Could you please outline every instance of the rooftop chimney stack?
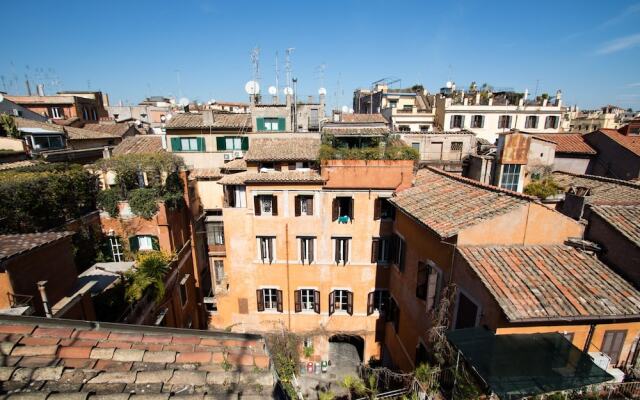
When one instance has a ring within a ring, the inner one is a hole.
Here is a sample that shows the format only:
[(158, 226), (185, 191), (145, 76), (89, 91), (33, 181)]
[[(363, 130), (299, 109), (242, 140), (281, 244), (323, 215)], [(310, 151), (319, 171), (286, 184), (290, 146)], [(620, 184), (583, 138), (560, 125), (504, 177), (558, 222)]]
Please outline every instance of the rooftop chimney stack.
[(38, 96), (45, 96), (44, 88), (44, 84), (38, 84), (37, 87), (37, 92)]
[(214, 114), (213, 110), (204, 110), (202, 111), (203, 121), (203, 125), (208, 126), (212, 126), (214, 122)]
[(561, 107), (562, 105), (562, 94), (561, 90), (557, 90), (556, 95), (556, 106)]

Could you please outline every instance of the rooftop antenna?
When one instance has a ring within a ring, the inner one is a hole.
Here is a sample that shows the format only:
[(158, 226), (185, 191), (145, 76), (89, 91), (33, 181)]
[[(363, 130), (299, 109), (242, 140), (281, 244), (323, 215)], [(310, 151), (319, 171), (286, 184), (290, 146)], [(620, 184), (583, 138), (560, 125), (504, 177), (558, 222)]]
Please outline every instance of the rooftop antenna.
[(0, 81), (2, 82), (3, 90), (6, 93), (8, 93), (7, 86), (4, 75), (0, 75)]
[(276, 51), (275, 56), (275, 78), (276, 96), (279, 91), (280, 91), (279, 80), (279, 72), (278, 55), (278, 51)]
[(286, 49), (285, 54), (285, 62), (286, 80), (286, 84), (288, 87), (292, 87), (292, 72), (291, 55), (295, 49), (291, 47)]
[(184, 97), (182, 95), (181, 84), (180, 71), (181, 70), (177, 69), (174, 71), (176, 72), (176, 76), (178, 88), (178, 97), (180, 98)]
[(534, 98), (534, 101), (537, 100), (538, 89), (539, 87), (539, 79), (537, 79), (536, 82)]
[[(259, 58), (260, 48), (256, 46), (252, 50), (250, 55), (252, 67), (252, 80), (255, 84), (251, 86), (255, 88), (259, 87), (260, 74), (259, 67)], [(258, 102), (259, 98), (259, 89), (255, 90), (252, 90), (252, 94), (247, 90), (245, 85), (246, 92), (255, 98), (251, 102)]]

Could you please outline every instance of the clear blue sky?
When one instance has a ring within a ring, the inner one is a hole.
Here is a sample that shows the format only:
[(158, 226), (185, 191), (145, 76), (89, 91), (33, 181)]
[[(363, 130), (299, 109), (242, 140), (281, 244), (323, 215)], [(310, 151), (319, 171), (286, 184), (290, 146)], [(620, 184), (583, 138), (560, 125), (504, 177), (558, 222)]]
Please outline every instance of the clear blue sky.
[[(251, 78), (250, 50), (257, 45), (260, 49), (261, 84), (264, 88), (275, 83), (274, 60), (278, 50), (284, 82), (284, 52), (287, 47), (295, 48), (292, 58), (294, 74), (299, 79), (299, 95), (316, 94), (320, 83), (319, 65), (325, 64), (324, 85), (327, 89), (329, 106), (350, 104), (353, 89), (388, 76), (401, 78), (404, 86), (422, 82), (430, 91), (437, 91), (449, 78), (465, 87), (472, 81), (534, 92), (538, 81), (538, 94), (563, 89), (565, 101), (586, 108), (611, 103), (640, 110), (640, 3), (633, 1), (398, 1), (369, 0), (349, 1), (220, 1), (214, 0), (154, 1), (130, 0), (93, 1), (81, 0), (47, 1), (3, 1), (0, 5), (5, 46), (0, 59), (0, 72), (10, 93), (25, 93), (25, 72), (32, 82), (44, 81), (49, 93), (58, 90), (101, 90), (109, 93), (112, 102), (137, 102), (149, 95), (183, 95), (192, 100), (205, 101), (209, 99), (245, 101), (244, 83)], [(179, 88), (175, 70), (180, 70), (181, 84)]]

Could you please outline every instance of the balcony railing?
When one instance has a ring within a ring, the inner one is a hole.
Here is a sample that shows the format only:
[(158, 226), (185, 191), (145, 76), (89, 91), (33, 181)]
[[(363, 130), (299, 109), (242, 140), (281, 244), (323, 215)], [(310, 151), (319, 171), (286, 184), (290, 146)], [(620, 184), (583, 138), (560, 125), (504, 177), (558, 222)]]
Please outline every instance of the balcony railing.
[(11, 293), (7, 293), (8, 299), (11, 306), (11, 308), (23, 307), (28, 306), (33, 306), (33, 296), (28, 295), (24, 295)]

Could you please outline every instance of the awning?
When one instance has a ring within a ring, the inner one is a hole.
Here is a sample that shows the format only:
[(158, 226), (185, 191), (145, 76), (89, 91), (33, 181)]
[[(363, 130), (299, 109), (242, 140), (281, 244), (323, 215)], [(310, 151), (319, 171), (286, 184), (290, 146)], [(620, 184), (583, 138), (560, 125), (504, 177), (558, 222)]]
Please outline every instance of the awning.
[(614, 378), (596, 365), (589, 356), (573, 345), (562, 335), (558, 333), (516, 334), (497, 335), (483, 328), (471, 328), (447, 332), (447, 338), (479, 376), (488, 386), (490, 390), (502, 399), (518, 399), (522, 397), (578, 388), (609, 381)]

